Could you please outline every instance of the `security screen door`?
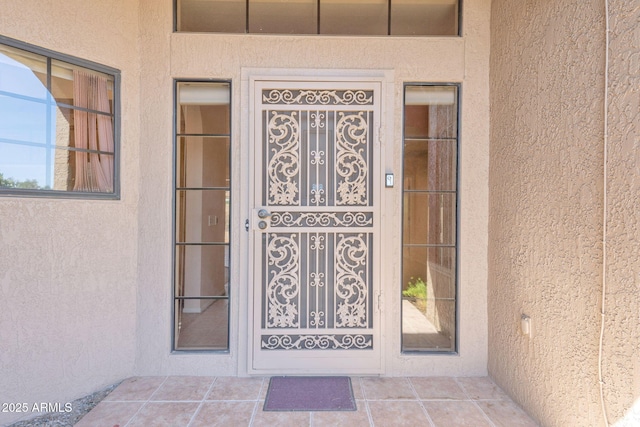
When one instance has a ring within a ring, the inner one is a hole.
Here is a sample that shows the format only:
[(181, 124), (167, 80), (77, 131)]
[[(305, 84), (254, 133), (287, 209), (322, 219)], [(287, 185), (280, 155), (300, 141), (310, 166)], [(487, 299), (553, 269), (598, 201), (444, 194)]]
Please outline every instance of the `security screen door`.
[(293, 373), (378, 373), (381, 368), (381, 349), (379, 319), (379, 201), (380, 173), (379, 169), (380, 82), (327, 81), (265, 81), (256, 79), (252, 85), (253, 102), (251, 142), (252, 158), (251, 240), (252, 244), (252, 325), (250, 372)]

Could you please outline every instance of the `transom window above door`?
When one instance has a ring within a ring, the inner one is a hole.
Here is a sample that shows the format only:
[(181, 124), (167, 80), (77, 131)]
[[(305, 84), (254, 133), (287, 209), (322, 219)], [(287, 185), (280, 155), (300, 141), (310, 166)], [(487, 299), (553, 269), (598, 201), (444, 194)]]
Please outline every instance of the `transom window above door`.
[(459, 36), (460, 0), (176, 0), (175, 30), (181, 32), (283, 34), (306, 35), (310, 34), (329, 35), (370, 36)]

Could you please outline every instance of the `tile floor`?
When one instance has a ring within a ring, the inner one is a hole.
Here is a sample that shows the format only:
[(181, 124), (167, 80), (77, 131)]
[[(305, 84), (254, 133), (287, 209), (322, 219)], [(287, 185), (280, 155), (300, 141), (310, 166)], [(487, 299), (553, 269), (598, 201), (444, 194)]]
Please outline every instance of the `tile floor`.
[(266, 412), (262, 410), (270, 378), (198, 377), (165, 377), (136, 377), (126, 380), (75, 425), (79, 427), (190, 426), (275, 426), (279, 427), (318, 426), (448, 426), (498, 427), (537, 426), (535, 422), (487, 377), (462, 378), (444, 377), (410, 378), (351, 377), (358, 411), (340, 412)]

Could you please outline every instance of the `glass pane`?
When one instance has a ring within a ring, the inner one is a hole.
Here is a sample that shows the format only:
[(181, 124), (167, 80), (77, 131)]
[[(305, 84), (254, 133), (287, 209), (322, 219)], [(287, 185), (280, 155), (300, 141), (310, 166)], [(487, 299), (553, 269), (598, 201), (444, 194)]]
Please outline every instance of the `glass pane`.
[(458, 0), (428, 0), (424, 1), (406, 0), (391, 0), (391, 35), (458, 35)]
[[(47, 69), (47, 65), (46, 58), (29, 52), (3, 45), (0, 45), (0, 74), (2, 77), (0, 80), (0, 91), (43, 100), (47, 98), (48, 91), (46, 87), (47, 81), (46, 77)], [(4, 114), (4, 110), (0, 110), (0, 115)]]
[(457, 138), (457, 87), (453, 86), (407, 86), (405, 94), (405, 138)]
[(407, 86), (405, 90), (403, 236), (402, 319), (403, 341), (403, 351), (455, 351), (456, 315), (456, 249), (457, 103), (457, 86)]
[[(109, 154), (88, 153), (79, 151), (56, 150), (54, 177), (54, 190), (100, 192), (113, 192), (112, 188), (114, 176), (113, 172), (114, 156)], [(99, 180), (95, 171), (102, 168), (106, 181)], [(79, 169), (78, 165), (85, 165)]]
[(238, 33), (245, 33), (246, 29), (246, 0), (177, 0), (177, 31), (188, 32), (215, 32)]
[(457, 145), (455, 140), (413, 140), (405, 139), (404, 154), (404, 190), (435, 190), (456, 191), (456, 184)]
[(451, 193), (404, 193), (404, 219), (403, 224), (404, 244), (432, 244), (455, 245), (456, 195)]
[(55, 107), (49, 107), (44, 103), (35, 101), (31, 101), (13, 97), (0, 95), (0, 137), (4, 139), (42, 144), (46, 144), (47, 140), (47, 113), (51, 114), (48, 120), (52, 121), (52, 117), (55, 113)]
[(177, 116), (179, 133), (184, 134), (201, 134), (228, 135), (230, 131), (230, 110), (229, 106), (230, 96), (228, 83), (206, 83), (195, 82), (191, 83), (178, 83), (178, 101), (179, 107)]
[(177, 172), (177, 186), (190, 188), (213, 187), (221, 187), (228, 188), (230, 183), (229, 168), (229, 145), (230, 141), (228, 137), (179, 137), (178, 144), (177, 159), (178, 163)]
[(347, 3), (342, 0), (321, 0), (320, 5), (320, 34), (355, 35), (388, 35), (388, 5), (387, 0), (351, 0)]
[(426, 350), (435, 351), (455, 351), (455, 300), (427, 299), (426, 305), (419, 305), (407, 299), (403, 299), (402, 308), (402, 351)]
[(66, 108), (55, 108), (55, 114), (53, 117), (52, 143), (61, 147), (75, 147), (74, 138), (74, 130), (73, 126), (74, 118), (73, 110)]
[(403, 250), (403, 285), (402, 292), (404, 298), (424, 299), (443, 298), (455, 298), (455, 248), (445, 247), (423, 247), (405, 246)]
[(176, 197), (176, 241), (180, 243), (228, 243), (229, 215), (229, 191), (217, 190), (178, 190)]
[(176, 329), (175, 334), (175, 347), (179, 350), (197, 350), (201, 349), (216, 350), (223, 350), (228, 348), (228, 300), (197, 299), (175, 300)]
[[(207, 82), (181, 82), (177, 84), (176, 115), (176, 204), (175, 225), (176, 235), (174, 292), (176, 296), (190, 298), (183, 300), (176, 299), (175, 313), (175, 349), (180, 350), (226, 350), (228, 346), (228, 306), (230, 191), (226, 190), (230, 188), (230, 87), (229, 83)], [(219, 301), (200, 297), (216, 296), (225, 298)], [(225, 188), (214, 190), (209, 187)], [(214, 5), (220, 2), (206, 2)]]
[[(112, 76), (69, 64), (61, 61), (52, 60), (51, 92), (57, 102), (60, 103), (77, 106), (107, 113), (111, 113), (113, 109), (113, 93), (114, 81)], [(85, 73), (88, 76), (74, 80), (74, 70)], [(74, 99), (74, 86), (77, 86), (77, 91), (81, 91), (85, 94), (78, 99)]]
[[(69, 172), (73, 171), (73, 175), (70, 177), (70, 181), (74, 186), (68, 190), (79, 191), (85, 191), (103, 193), (107, 193), (113, 191), (113, 168), (114, 156), (109, 154), (88, 153), (79, 151), (69, 151)], [(106, 177), (106, 182), (101, 178), (98, 176)], [(56, 164), (56, 174), (58, 174), (58, 167)], [(78, 166), (83, 164), (83, 168)], [(103, 172), (96, 172), (99, 170)]]
[[(84, 181), (77, 176), (79, 172), (75, 166), (80, 162), (93, 165), (99, 164), (103, 168), (110, 164), (111, 171), (114, 159), (112, 155), (96, 154), (90, 154), (62, 149), (51, 150), (46, 148), (27, 145), (0, 143), (0, 186), (7, 188), (36, 189), (44, 189), (62, 191), (83, 191), (108, 192), (108, 189), (102, 188), (97, 184), (95, 188), (75, 188), (78, 181), (83, 182), (93, 179), (85, 177)], [(90, 168), (84, 168), (85, 173)]]
[(113, 144), (110, 137), (105, 137), (104, 142), (100, 138), (95, 142), (96, 146), (92, 148), (90, 142), (86, 139), (84, 144), (76, 144), (74, 130), (74, 123), (76, 114), (86, 114), (90, 115), (90, 119), (101, 118), (106, 119), (100, 124), (113, 129), (112, 116), (96, 113), (86, 113), (80, 110), (76, 110), (67, 108), (56, 108), (53, 118), (52, 143), (60, 147), (74, 147), (86, 149), (93, 149), (105, 152), (113, 153)]
[[(57, 108), (53, 117), (52, 143), (60, 147), (68, 147), (92, 150), (110, 153), (114, 153), (113, 128), (113, 116), (105, 114), (88, 112), (79, 109)], [(93, 134), (85, 135), (84, 141), (76, 141), (75, 128), (76, 119), (87, 124), (87, 127), (91, 127), (93, 123), (97, 123), (99, 128), (95, 135)], [(95, 138), (89, 138), (89, 136), (95, 136)]]
[(17, 144), (0, 143), (0, 187), (7, 188), (40, 189), (51, 185), (51, 167), (50, 151), (44, 147), (40, 147)]
[(176, 250), (176, 296), (198, 297), (205, 296), (228, 296), (228, 279), (229, 257), (228, 245), (177, 245)]
[(53, 189), (61, 191), (73, 191), (76, 179), (75, 178), (76, 170), (75, 166), (77, 161), (82, 161), (87, 162), (87, 154), (85, 153), (80, 154), (81, 158), (74, 152), (61, 149), (57, 149), (55, 152), (54, 158)]
[(294, 2), (289, 0), (249, 0), (249, 33), (299, 34), (317, 34), (317, 0), (299, 0)]

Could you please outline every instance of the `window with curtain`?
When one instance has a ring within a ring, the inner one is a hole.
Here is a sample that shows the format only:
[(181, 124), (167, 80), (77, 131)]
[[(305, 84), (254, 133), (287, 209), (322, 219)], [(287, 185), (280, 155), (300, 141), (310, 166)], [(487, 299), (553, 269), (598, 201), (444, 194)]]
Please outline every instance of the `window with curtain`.
[(0, 195), (114, 198), (119, 197), (117, 137), (117, 120), (119, 72), (108, 67), (53, 52), (0, 36)]

